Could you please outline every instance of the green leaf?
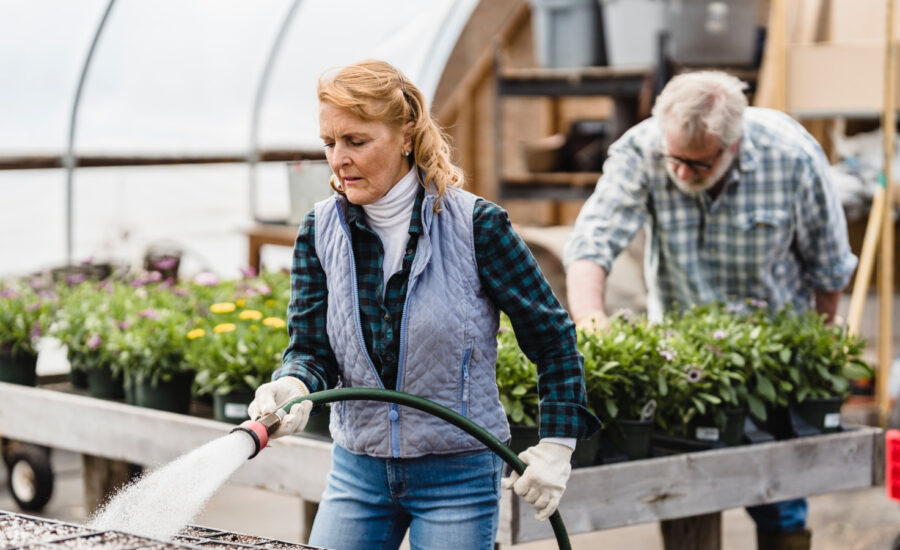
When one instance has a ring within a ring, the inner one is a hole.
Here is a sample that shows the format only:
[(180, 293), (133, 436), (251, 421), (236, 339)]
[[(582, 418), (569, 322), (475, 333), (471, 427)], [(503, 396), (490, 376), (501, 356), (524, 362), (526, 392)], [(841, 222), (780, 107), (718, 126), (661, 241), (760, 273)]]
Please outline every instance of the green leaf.
[(790, 363), (791, 355), (791, 350), (788, 348), (783, 348), (779, 353), (779, 358), (782, 363), (786, 365)]
[(774, 403), (776, 399), (776, 393), (774, 387), (769, 379), (757, 373), (756, 377), (757, 379), (757, 392), (770, 402)]
[(749, 409), (750, 413), (755, 417), (762, 421), (765, 421), (767, 417), (766, 408), (762, 401), (757, 397), (753, 395), (747, 395), (747, 402)]
[(663, 397), (667, 395), (668, 391), (668, 386), (665, 374), (661, 371), (658, 376), (657, 380), (659, 395)]
[(743, 356), (734, 352), (728, 354), (729, 359), (733, 365), (738, 366), (736, 367), (741, 367), (745, 366), (746, 362)]

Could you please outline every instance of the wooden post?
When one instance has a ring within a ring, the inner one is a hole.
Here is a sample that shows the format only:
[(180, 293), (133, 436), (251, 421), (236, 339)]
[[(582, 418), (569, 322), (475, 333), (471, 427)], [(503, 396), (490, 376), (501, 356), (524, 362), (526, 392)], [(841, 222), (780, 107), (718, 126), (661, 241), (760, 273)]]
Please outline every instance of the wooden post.
[(861, 323), (862, 316), (875, 262), (877, 248), (882, 229), (882, 216), (884, 212), (884, 189), (878, 189), (873, 197), (858, 265), (848, 310), (847, 319), (847, 326), (851, 333), (858, 334)]
[(892, 353), (892, 313), (893, 291), (894, 239), (892, 167), (896, 124), (895, 86), (896, 82), (894, 35), (894, 0), (886, 0), (886, 25), (884, 105), (882, 116), (882, 124), (884, 155), (884, 195), (882, 220), (881, 259), (879, 266), (879, 319), (878, 342), (878, 370), (876, 392), (880, 425), (885, 426), (890, 408), (888, 385), (893, 358)]
[(721, 546), (721, 511), (707, 514), (677, 519), (660, 521), (660, 525), (665, 550), (719, 550)]
[(83, 453), (82, 457), (83, 469), (83, 481), (85, 493), (85, 507), (89, 514), (93, 514), (102, 505), (120, 488), (130, 481), (133, 475), (138, 474), (140, 468), (123, 461), (111, 460)]

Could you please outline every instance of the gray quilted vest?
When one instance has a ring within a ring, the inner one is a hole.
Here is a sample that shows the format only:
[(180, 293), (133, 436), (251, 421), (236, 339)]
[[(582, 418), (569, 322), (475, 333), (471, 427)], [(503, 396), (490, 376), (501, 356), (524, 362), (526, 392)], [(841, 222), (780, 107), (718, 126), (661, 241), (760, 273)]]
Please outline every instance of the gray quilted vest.
[[(498, 312), (480, 283), (474, 251), (473, 212), (476, 195), (457, 189), (448, 189), (442, 200), (442, 212), (432, 213), (436, 196), (429, 187), (422, 205), (423, 230), (410, 274), (401, 329), (397, 384), (395, 389), (427, 398), (465, 415), (503, 441), (509, 440), (509, 428), (498, 394), (495, 375)], [(315, 249), (327, 277), (327, 332), (340, 372), (341, 387), (384, 387), (366, 350), (361, 329), (355, 268), (345, 198), (338, 195), (315, 204)], [(457, 453), (485, 448), (482, 444), (461, 430), (427, 413), (394, 404), (366, 401), (343, 401), (332, 406), (330, 429), (334, 442), (351, 452), (378, 457), (410, 458), (430, 454)]]

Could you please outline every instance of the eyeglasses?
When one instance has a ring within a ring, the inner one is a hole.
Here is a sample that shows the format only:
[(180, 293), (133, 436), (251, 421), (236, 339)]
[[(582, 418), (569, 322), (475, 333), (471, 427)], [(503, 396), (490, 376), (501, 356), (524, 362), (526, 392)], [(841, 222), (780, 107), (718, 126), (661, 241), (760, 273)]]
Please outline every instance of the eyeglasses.
[(712, 169), (726, 148), (720, 147), (718, 151), (711, 159), (704, 161), (692, 159), (687, 159), (677, 156), (667, 154), (663, 154), (663, 156), (666, 160), (676, 164), (685, 165), (693, 171), (708, 171)]

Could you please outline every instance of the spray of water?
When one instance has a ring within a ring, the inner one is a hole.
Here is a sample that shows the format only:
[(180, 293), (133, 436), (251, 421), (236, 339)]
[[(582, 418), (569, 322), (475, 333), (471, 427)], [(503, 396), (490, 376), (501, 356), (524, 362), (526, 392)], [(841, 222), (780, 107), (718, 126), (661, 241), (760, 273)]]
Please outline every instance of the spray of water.
[(90, 522), (90, 527), (100, 530), (116, 530), (161, 540), (170, 540), (199, 513), (207, 501), (235, 470), (243, 464), (254, 451), (254, 444), (246, 434), (235, 432), (206, 444), (125, 486), (97, 512)]

